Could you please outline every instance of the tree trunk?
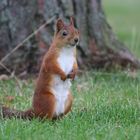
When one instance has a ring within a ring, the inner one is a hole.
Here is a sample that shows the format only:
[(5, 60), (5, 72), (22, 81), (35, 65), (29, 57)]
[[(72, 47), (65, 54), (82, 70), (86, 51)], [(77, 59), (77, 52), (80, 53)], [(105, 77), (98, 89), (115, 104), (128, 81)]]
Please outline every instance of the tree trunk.
[[(19, 43), (24, 39), (31, 33), (46, 21), (53, 16), (57, 15), (62, 18), (67, 22), (69, 20), (70, 16), (74, 16), (75, 20), (75, 25), (79, 28), (81, 36), (80, 43), (78, 47), (78, 61), (80, 68), (111, 68), (117, 66), (124, 68), (130, 67), (131, 68), (140, 68), (140, 61), (135, 58), (131, 52), (127, 49), (125, 45), (118, 40), (107, 21), (102, 6), (102, 0), (70, 0), (51, 0), (24, 0), (20, 1), (16, 0), (2, 0), (0, 3), (0, 60), (8, 53)], [(51, 42), (54, 31), (55, 20), (52, 23), (27, 42), (22, 47), (9, 57), (2, 63), (12, 70), (10, 71), (15, 71), (19, 73), (25, 71), (27, 72), (38, 71), (40, 62), (45, 51), (47, 51)], [(0, 67), (0, 72), (4, 72), (2, 67)]]

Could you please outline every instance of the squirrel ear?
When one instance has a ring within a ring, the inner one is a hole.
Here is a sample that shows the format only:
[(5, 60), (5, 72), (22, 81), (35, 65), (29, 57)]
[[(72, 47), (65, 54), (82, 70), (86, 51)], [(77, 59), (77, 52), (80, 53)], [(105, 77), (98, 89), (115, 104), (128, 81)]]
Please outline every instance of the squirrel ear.
[(61, 30), (64, 26), (64, 21), (63, 23), (62, 19), (58, 19), (56, 24), (56, 28), (57, 32)]
[(74, 26), (74, 19), (71, 15), (70, 20), (70, 25), (73, 26)]

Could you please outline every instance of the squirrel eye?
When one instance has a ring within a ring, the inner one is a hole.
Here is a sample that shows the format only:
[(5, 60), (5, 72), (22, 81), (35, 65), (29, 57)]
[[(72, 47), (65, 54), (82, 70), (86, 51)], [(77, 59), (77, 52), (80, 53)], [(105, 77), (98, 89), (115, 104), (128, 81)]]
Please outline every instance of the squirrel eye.
[(65, 36), (67, 36), (68, 32), (67, 31), (63, 31), (62, 35)]

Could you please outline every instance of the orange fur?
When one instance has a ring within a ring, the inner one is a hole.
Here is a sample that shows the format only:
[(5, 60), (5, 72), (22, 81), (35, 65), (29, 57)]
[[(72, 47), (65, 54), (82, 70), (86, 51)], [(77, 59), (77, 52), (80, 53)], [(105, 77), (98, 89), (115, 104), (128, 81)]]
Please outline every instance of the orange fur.
[(73, 71), (72, 69), (71, 73), (69, 73), (67, 77), (72, 79), (73, 80), (74, 80), (76, 73), (77, 75), (78, 70), (78, 66), (76, 60), (73, 66)]
[(72, 104), (73, 100), (73, 97), (71, 93), (69, 93), (68, 98), (65, 104), (65, 110), (64, 114), (67, 114), (71, 109)]

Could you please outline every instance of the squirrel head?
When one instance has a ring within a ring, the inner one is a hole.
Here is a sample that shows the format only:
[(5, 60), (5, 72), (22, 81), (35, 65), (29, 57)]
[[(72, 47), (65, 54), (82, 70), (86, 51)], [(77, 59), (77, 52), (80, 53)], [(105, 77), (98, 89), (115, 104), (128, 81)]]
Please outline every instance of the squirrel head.
[(76, 46), (79, 42), (79, 32), (74, 26), (74, 21), (72, 17), (70, 19), (70, 23), (69, 25), (65, 25), (65, 23), (61, 20), (63, 19), (58, 19), (56, 23), (56, 29), (54, 38), (54, 42), (57, 43), (58, 46), (61, 47), (65, 47), (69, 46), (67, 47)]

